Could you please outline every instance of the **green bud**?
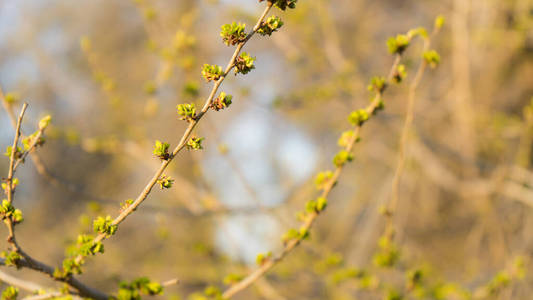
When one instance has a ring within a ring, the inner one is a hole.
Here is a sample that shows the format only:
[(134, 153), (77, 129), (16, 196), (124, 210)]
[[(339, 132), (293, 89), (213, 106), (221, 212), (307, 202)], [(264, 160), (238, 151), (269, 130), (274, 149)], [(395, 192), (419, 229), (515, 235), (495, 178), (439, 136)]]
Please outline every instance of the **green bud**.
[(177, 110), (178, 114), (182, 117), (179, 119), (188, 121), (189, 122), (195, 119), (196, 117), (196, 111), (195, 104), (193, 103), (188, 103), (186, 104), (178, 104), (177, 106)]
[(390, 37), (387, 42), (388, 49), (391, 54), (402, 54), (407, 48), (409, 46), (410, 40), (408, 36), (403, 34), (400, 34), (395, 37)]
[(204, 64), (202, 71), (202, 75), (208, 82), (213, 80), (216, 81), (220, 79), (223, 75), (224, 73), (221, 66), (216, 65), (212, 65)]
[(18, 296), (19, 290), (18, 288), (11, 286), (7, 286), (2, 293), (1, 298), (1, 300), (16, 300), (17, 296)]
[(333, 177), (333, 173), (330, 171), (325, 171), (317, 174), (317, 175), (315, 178), (315, 184), (318, 190), (319, 189), (320, 190), (325, 188), (325, 187)]
[(347, 162), (349, 162), (353, 160), (353, 155), (350, 153), (344, 150), (340, 150), (335, 156), (333, 160), (334, 165), (337, 167), (341, 167)]
[(429, 51), (424, 52), (423, 57), (425, 61), (431, 68), (435, 68), (439, 65), (440, 61), (440, 56), (437, 51), (433, 50), (429, 50)]
[(231, 45), (235, 45), (242, 42), (246, 39), (247, 35), (245, 31), (246, 24), (236, 23), (234, 22), (230, 24), (226, 24), (221, 27), (221, 31), (220, 35), (223, 39), (224, 43), (229, 46)]
[(436, 29), (441, 29), (445, 23), (445, 17), (441, 15), (439, 15), (436, 19), (434, 25)]
[(186, 147), (190, 150), (199, 150), (203, 149), (202, 144), (202, 140), (203, 142), (204, 138), (191, 137), (188, 141)]
[(248, 53), (244, 52), (240, 54), (240, 56), (236, 58), (235, 63), (235, 74), (239, 74), (239, 73), (243, 74), (243, 75), (248, 73), (252, 70), (255, 69), (254, 62), (256, 59), (255, 57), (251, 57)]
[(94, 232), (101, 234), (105, 234), (106, 236), (110, 236), (115, 234), (118, 227), (117, 225), (113, 224), (113, 219), (109, 215), (105, 217), (106, 218), (100, 216), (96, 218), (93, 222), (93, 226)]
[(172, 187), (174, 181), (171, 177), (166, 175), (162, 175), (157, 181), (157, 182), (160, 186), (161, 189), (168, 189)]
[(233, 96), (231, 95), (226, 94), (225, 92), (221, 92), (219, 96), (214, 100), (213, 101), (210, 106), (213, 109), (217, 111), (224, 109), (230, 106), (232, 103)]
[(257, 31), (260, 35), (266, 36), (266, 35), (270, 36), (284, 25), (283, 21), (278, 17), (276, 16), (271, 16), (264, 22), (262, 24)]
[(393, 78), (393, 79), (395, 83), (400, 83), (407, 77), (407, 73), (405, 65), (401, 64), (396, 68)]
[(155, 156), (161, 158), (159, 159), (167, 160), (170, 158), (169, 149), (170, 145), (167, 143), (162, 142), (158, 140), (156, 140), (154, 148), (153, 153)]

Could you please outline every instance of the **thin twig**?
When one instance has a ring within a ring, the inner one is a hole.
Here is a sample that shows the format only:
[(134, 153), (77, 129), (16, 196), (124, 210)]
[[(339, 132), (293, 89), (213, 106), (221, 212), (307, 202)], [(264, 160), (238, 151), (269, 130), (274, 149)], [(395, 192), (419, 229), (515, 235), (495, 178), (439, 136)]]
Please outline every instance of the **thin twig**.
[[(284, 259), (295, 248), (302, 242), (302, 238), (300, 237), (288, 242), (284, 248), (278, 256), (274, 258), (266, 260), (261, 266), (236, 284), (227, 289), (222, 295), (223, 299), (228, 299), (248, 287), (261, 277), (278, 263)], [(332, 177), (328, 182), (321, 193), (320, 197), (327, 198), (341, 174), (343, 169), (344, 165), (340, 165), (335, 170)], [(383, 91), (378, 91), (368, 107), (364, 108), (369, 116), (375, 113), (382, 100), (382, 94), (385, 90), (384, 88)], [(350, 153), (352, 152), (353, 148), (359, 137), (362, 124), (360, 124), (355, 126), (353, 130), (354, 132), (350, 140), (344, 150)], [(319, 212), (315, 212), (311, 213), (300, 229), (303, 230), (308, 231), (312, 226), (319, 215)], [(401, 56), (397, 55), (395, 58), (387, 79), (387, 83), (385, 88), (391, 83), (394, 75), (400, 62)]]
[[(428, 65), (428, 63), (423, 57), (413, 80), (410, 85), (408, 95), (408, 102), (405, 120), (402, 129), (397, 164), (392, 182), (391, 198), (387, 208), (388, 214), (387, 220), (389, 229), (393, 226), (393, 219), (399, 200), (399, 188), (401, 176), (405, 165), (409, 134), (410, 129), (412, 125), (414, 117), (414, 113), (416, 90), (420, 83), (424, 73)], [(436, 25), (429, 37), (424, 38), (423, 49), (423, 54), (430, 49), (432, 37), (438, 34), (440, 28)]]
[[(14, 167), (16, 156), (18, 152), (17, 149), (18, 142), (20, 135), (22, 121), (28, 105), (27, 103), (24, 103), (18, 118), (15, 133), (15, 135), (11, 151), (10, 158), (8, 173), (8, 176), (6, 180), (6, 188), (5, 192), (7, 195), (7, 200), (10, 205), (13, 201), (14, 189), (13, 182), (13, 178), (15, 170)], [(14, 229), (14, 223), (11, 217), (6, 217), (5, 222), (9, 231), (7, 240), (10, 244), (15, 252), (19, 252), (19, 248), (16, 241)]]
[[(185, 146), (192, 132), (203, 116), (207, 113), (216, 94), (220, 86), (226, 77), (233, 68), (236, 60), (243, 47), (258, 30), (272, 7), (272, 2), (268, 2), (266, 7), (253, 29), (247, 36), (244, 41), (240, 42), (237, 46), (229, 62), (228, 63), (224, 73), (215, 83), (200, 112), (194, 119), (190, 121), (189, 125), (183, 134), (178, 144), (170, 155), (169, 159), (162, 162), (160, 167), (133, 203), (124, 210), (113, 220), (112, 225), (118, 225), (122, 222), (146, 199), (161, 176), (170, 163)], [(107, 234), (98, 234), (93, 241), (97, 243), (107, 238)], [(75, 259), (78, 264), (84, 257), (80, 255)]]
[(2, 271), (0, 271), (0, 281), (2, 281), (8, 284), (22, 289), (28, 291), (32, 293), (35, 293), (45, 289), (43, 287), (33, 282), (24, 280), (21, 279), (13, 276)]

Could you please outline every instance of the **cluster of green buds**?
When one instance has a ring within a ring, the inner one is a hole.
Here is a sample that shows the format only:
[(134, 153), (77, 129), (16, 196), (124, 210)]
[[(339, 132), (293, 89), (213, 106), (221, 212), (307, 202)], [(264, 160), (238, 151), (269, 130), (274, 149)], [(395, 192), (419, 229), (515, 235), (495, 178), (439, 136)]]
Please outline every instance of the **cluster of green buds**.
[(2, 199), (2, 203), (0, 206), (0, 214), (1, 218), (5, 221), (10, 220), (13, 224), (17, 224), (22, 222), (23, 220), (22, 213), (20, 209), (18, 209), (14, 208), (12, 204), (6, 199)]
[(399, 64), (394, 72), (393, 78), (394, 82), (399, 84), (399, 83), (403, 82), (406, 77), (407, 77), (407, 73), (406, 66), (402, 64)]
[(264, 253), (259, 253), (256, 257), (256, 263), (259, 267), (260, 266), (264, 264), (272, 258), (272, 252), (268, 251), (270, 252)]
[(207, 82), (212, 81), (216, 81), (220, 79), (224, 74), (222, 67), (215, 65), (204, 64), (202, 71), (202, 75)]
[(411, 40), (409, 36), (404, 34), (399, 34), (395, 37), (392, 37), (388, 39), (387, 43), (388, 49), (391, 54), (396, 54), (401, 55), (407, 49), (409, 45)]
[(407, 281), (406, 285), (408, 290), (415, 290), (423, 288), (424, 274), (424, 272), (420, 269), (414, 269), (407, 271), (406, 278), (407, 276)]
[(18, 267), (18, 264), (19, 262), (22, 258), (20, 254), (14, 251), (9, 252), (5, 251), (3, 251), (0, 253), (0, 257), (4, 258), (4, 264), (7, 266), (13, 266)]
[(386, 78), (384, 77), (379, 76), (375, 76), (371, 78), (371, 81), (367, 88), (369, 91), (379, 93), (383, 93), (386, 88), (387, 83), (386, 82)]
[(348, 162), (350, 162), (354, 159), (353, 154), (345, 150), (341, 150), (334, 156), (333, 160), (333, 164), (337, 167), (341, 167)]
[(217, 111), (224, 109), (230, 106), (232, 103), (233, 96), (225, 93), (226, 92), (221, 92), (219, 96), (214, 100), (213, 101), (210, 106), (213, 109)]
[(134, 200), (132, 199), (128, 199), (123, 201), (120, 203), (120, 212), (123, 212), (124, 211), (134, 203)]
[(379, 284), (379, 280), (376, 276), (371, 274), (367, 271), (362, 269), (351, 268), (342, 268), (333, 273), (332, 277), (332, 281), (337, 284), (344, 282), (351, 279), (356, 280), (359, 289), (367, 289), (371, 290), (377, 288)]
[(364, 124), (369, 118), (369, 115), (366, 109), (359, 109), (350, 113), (348, 120), (352, 125), (356, 126), (360, 126)]
[(177, 111), (180, 116), (181, 116), (180, 120), (185, 120), (188, 122), (190, 122), (196, 119), (196, 108), (194, 103), (187, 103), (185, 104), (178, 104), (177, 107)]
[(519, 257), (514, 258), (512, 262), (506, 267), (506, 269), (499, 272), (485, 285), (478, 288), (474, 294), (474, 298), (479, 299), (492, 298), (496, 296), (501, 293), (503, 289), (510, 285), (512, 282), (524, 279), (526, 272), (526, 263), (524, 257), (519, 256)]
[(100, 216), (96, 218), (93, 222), (93, 229), (95, 233), (99, 234), (103, 234), (107, 237), (108, 237), (115, 234), (117, 230), (118, 226), (115, 224), (113, 224), (113, 220), (111, 216), (107, 215), (109, 216), (104, 217)]
[(204, 138), (195, 137), (191, 137), (188, 141), (186, 145), (189, 150), (199, 150), (203, 149), (202, 144), (202, 140), (203, 142)]
[[(21, 148), (17, 146), (15, 152), (15, 159), (17, 159), (21, 158), (24, 152), (23, 152), (22, 148)], [(7, 146), (4, 155), (10, 158), (13, 151), (13, 147), (11, 146)]]
[(432, 68), (436, 68), (439, 65), (440, 61), (440, 56), (437, 51), (433, 50), (428, 50), (430, 51), (425, 51), (423, 54), (423, 58), (426, 63)]
[(225, 300), (227, 299), (222, 296), (222, 292), (218, 287), (214, 286), (209, 286), (204, 289), (203, 293), (192, 293), (188, 299), (195, 300)]
[(169, 150), (170, 144), (156, 140), (153, 152), (154, 155), (159, 158), (163, 160), (167, 160), (171, 157), (170, 156)]
[(9, 286), (4, 289), (1, 295), (1, 299), (4, 300), (16, 300), (17, 296), (18, 296), (19, 290), (18, 288), (11, 286)]
[(112, 297), (113, 299), (120, 300), (140, 300), (142, 294), (151, 296), (156, 295), (161, 295), (163, 292), (163, 286), (159, 282), (151, 281), (149, 278), (143, 277), (136, 279), (129, 283), (124, 281), (119, 283), (119, 290), (116, 297)]
[(383, 267), (393, 267), (399, 261), (400, 257), (400, 252), (398, 247), (392, 239), (392, 235), (385, 234), (378, 240), (379, 251), (373, 256), (373, 261), (376, 266)]
[(235, 63), (235, 74), (239, 74), (240, 73), (244, 75), (248, 73), (252, 70), (255, 69), (254, 62), (257, 58), (250, 56), (247, 52), (243, 52), (236, 58)]
[(309, 238), (310, 234), (308, 229), (302, 226), (299, 230), (292, 228), (287, 231), (282, 237), (282, 241), (284, 245), (285, 245), (295, 240), (298, 241), (304, 240)]
[(247, 35), (245, 31), (245, 29), (246, 25), (244, 24), (234, 22), (230, 24), (226, 24), (221, 27), (221, 31), (220, 35), (223, 39), (224, 43), (229, 46), (232, 45), (236, 45), (246, 40)]
[(329, 171), (324, 171), (318, 173), (315, 178), (315, 184), (318, 190), (322, 190), (326, 188), (330, 183), (333, 177), (333, 172)]
[(6, 93), (4, 98), (6, 102), (11, 104), (12, 103), (18, 102), (20, 99), (20, 94), (19, 94), (15, 92), (8, 92), (10, 93)]
[[(94, 236), (82, 234), (77, 237), (76, 243), (68, 247), (66, 252), (68, 257), (63, 260), (61, 270), (56, 268), (53, 274), (54, 277), (60, 279), (68, 278), (74, 274), (82, 274), (82, 267), (85, 263), (84, 257), (97, 255), (95, 254), (100, 253), (104, 253), (104, 245), (100, 242), (94, 242)], [(82, 259), (78, 259), (79, 256)]]
[[(20, 182), (18, 178), (13, 178), (11, 185), (13, 191), (16, 187)], [(1, 186), (5, 193), (6, 191), (7, 193), (7, 188), (8, 184), (6, 183), (2, 183)]]
[(236, 284), (241, 281), (244, 277), (242, 274), (238, 274), (232, 273), (227, 275), (226, 275), (223, 280), (223, 283), (226, 285), (230, 286)]
[[(28, 151), (32, 145), (34, 143), (35, 143), (35, 147), (38, 147), (44, 145), (45, 141), (44, 138), (40, 137), (39, 138), (38, 137), (39, 132), (36, 132), (24, 138), (22, 141), (24, 151)], [(39, 140), (34, 140), (37, 139)]]
[(259, 28), (258, 27), (257, 33), (264, 36), (268, 35), (269, 37), (273, 33), (280, 29), (284, 24), (282, 20), (278, 17), (276, 16), (272, 16), (268, 18), (267, 19), (267, 20), (263, 22)]
[(157, 181), (157, 182), (160, 186), (161, 189), (168, 189), (172, 187), (174, 181), (171, 177), (166, 175), (162, 175)]
[(343, 132), (337, 142), (339, 147), (345, 148), (349, 146), (355, 138), (356, 143), (357, 142), (361, 141), (360, 140), (359, 136), (354, 136), (357, 134), (352, 130), (348, 130)]
[[(294, 9), (298, 0), (266, 0), (271, 3), (272, 3), (277, 7), (282, 10), (286, 10), (287, 8)], [(259, 0), (259, 2), (265, 1), (263, 0)]]

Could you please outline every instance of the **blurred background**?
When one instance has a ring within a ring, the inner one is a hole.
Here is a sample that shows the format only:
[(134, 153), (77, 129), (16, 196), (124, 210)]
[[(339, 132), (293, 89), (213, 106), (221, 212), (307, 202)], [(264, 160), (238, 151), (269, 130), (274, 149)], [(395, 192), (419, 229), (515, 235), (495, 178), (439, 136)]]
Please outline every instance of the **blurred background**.
[[(390, 199), (392, 178), (397, 164), (400, 133), (405, 118), (408, 84), (420, 62), (422, 43), (418, 39), (406, 53), (407, 85), (392, 86), (385, 96), (386, 110), (365, 126), (352, 163), (348, 165), (331, 195), (327, 212), (321, 216), (307, 241), (263, 279), (235, 299), (383, 299), (382, 289), (342, 274), (354, 269), (365, 269), (380, 286), (402, 288), (406, 270), (422, 267), (428, 275), (426, 299), (462, 299), (467, 296), (454, 290), (473, 291), (487, 283), (519, 255), (526, 259), (533, 254), (533, 103), (533, 0), (381, 0), (300, 0), (295, 10), (273, 12), (284, 20), (285, 26), (270, 38), (253, 37), (244, 50), (256, 57), (256, 69), (246, 76), (229, 76), (221, 90), (234, 96), (231, 108), (207, 114), (194, 133), (205, 138), (203, 151), (182, 151), (166, 173), (176, 180), (173, 188), (163, 191), (156, 188), (141, 208), (121, 225), (116, 236), (105, 242), (106, 254), (89, 259), (82, 280), (109, 292), (116, 290), (117, 282), (143, 276), (162, 281), (177, 277), (181, 284), (167, 288), (164, 298), (192, 299), (209, 284), (222, 288), (227, 274), (245, 274), (254, 268), (257, 253), (281, 250), (281, 234), (299, 223), (293, 215), (318, 194), (312, 182), (317, 171), (330, 169), (339, 134), (350, 127), (346, 117), (352, 110), (366, 106), (370, 95), (366, 89), (370, 77), (387, 73), (393, 60), (385, 44), (388, 37), (422, 25), (431, 30), (436, 15), (443, 14), (448, 22), (432, 45), (442, 56), (440, 68), (428, 70), (417, 92), (413, 126), (409, 135), (405, 170), (401, 178), (396, 230), (402, 258), (394, 270), (382, 270), (371, 263), (386, 222), (377, 209)], [(4, 0), (0, 2), (0, 85), (12, 101), (11, 107), (17, 114), (24, 100), (30, 105), (22, 131), (32, 133), (43, 114), (53, 115), (45, 146), (38, 151), (39, 161), (28, 160), (16, 176), (21, 180), (14, 203), (24, 212), (25, 222), (17, 227), (18, 240), (29, 254), (54, 266), (61, 264), (65, 249), (80, 232), (91, 232), (91, 220), (98, 215), (117, 215), (120, 201), (137, 196), (160, 164), (152, 154), (154, 140), (168, 141), (174, 148), (186, 125), (176, 114), (176, 104), (190, 102), (201, 104), (212, 86), (200, 77), (203, 63), (226, 65), (234, 49), (224, 46), (219, 35), (221, 24), (239, 21), (252, 28), (265, 3), (247, 0), (102, 0), (82, 1), (60, 0)], [(531, 299), (533, 278), (528, 274), (523, 280), (511, 283), (493, 299)], [(5, 110), (0, 111), (0, 147), (11, 146), (14, 132)], [(3, 270), (51, 287), (55, 283), (28, 270)], [(7, 177), (8, 159), (3, 158), (0, 166)]]

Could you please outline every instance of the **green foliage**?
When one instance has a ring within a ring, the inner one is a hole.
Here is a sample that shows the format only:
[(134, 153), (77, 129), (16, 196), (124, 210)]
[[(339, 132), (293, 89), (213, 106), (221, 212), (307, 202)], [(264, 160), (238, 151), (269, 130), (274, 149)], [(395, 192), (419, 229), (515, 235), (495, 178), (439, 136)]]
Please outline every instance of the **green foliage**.
[(159, 159), (168, 160), (170, 157), (169, 150), (170, 144), (156, 140), (154, 148), (153, 153), (155, 156), (161, 158)]
[(194, 103), (187, 103), (185, 104), (178, 104), (177, 107), (177, 111), (180, 116), (181, 116), (180, 120), (186, 120), (188, 123), (196, 118), (196, 108)]
[(351, 162), (353, 159), (353, 155), (347, 151), (345, 150), (341, 150), (334, 156), (333, 160), (333, 164), (337, 167), (341, 167), (347, 162)]
[(229, 46), (231, 45), (235, 45), (244, 41), (245, 41), (247, 35), (245, 31), (245, 29), (246, 25), (244, 24), (234, 22), (230, 24), (226, 24), (221, 27), (221, 31), (220, 35), (223, 39), (224, 43)]
[(435, 20), (435, 21), (434, 25), (436, 29), (440, 29), (444, 26), (445, 22), (445, 17), (441, 15), (439, 15)]
[(10, 92), (6, 94), (4, 98), (6, 101), (6, 102), (11, 104), (19, 101), (20, 99), (20, 95), (18, 93), (14, 92)]
[(202, 140), (203, 142), (204, 138), (192, 137), (188, 140), (186, 147), (190, 150), (199, 150), (203, 149), (202, 144)]
[(224, 277), (223, 281), (225, 285), (232, 285), (237, 283), (241, 281), (245, 276), (244, 276), (240, 274), (236, 274), (232, 273), (233, 274), (228, 274), (228, 275)]
[[(15, 155), (15, 159), (21, 158), (23, 154), (23, 152), (21, 148), (17, 146), (16, 149)], [(10, 157), (11, 157), (12, 151), (13, 151), (13, 147), (11, 146), (7, 146), (6, 148), (6, 152), (4, 154), (5, 156)]]
[(378, 244), (380, 251), (375, 254), (373, 258), (373, 261), (376, 266), (383, 267), (393, 267), (398, 261), (400, 257), (400, 252), (396, 244), (394, 243), (389, 235), (383, 235), (379, 240)]
[(323, 211), (327, 206), (327, 199), (323, 197), (320, 197), (315, 200), (311, 200), (306, 203), (306, 210), (309, 212), (314, 212), (319, 213)]
[(315, 184), (318, 190), (319, 189), (320, 190), (324, 189), (332, 178), (333, 176), (333, 172), (329, 171), (324, 171), (318, 173), (315, 178)]
[(117, 230), (118, 226), (114, 224), (113, 223), (113, 219), (109, 215), (105, 217), (105, 218), (101, 216), (97, 217), (93, 222), (93, 229), (95, 233), (104, 234), (108, 237), (115, 234)]
[(171, 177), (166, 175), (162, 175), (157, 181), (157, 182), (160, 186), (161, 189), (168, 189), (172, 187), (174, 181)]
[(11, 286), (8, 286), (2, 293), (1, 300), (14, 300), (17, 298), (19, 291), (19, 289), (15, 287)]
[(122, 201), (120, 205), (120, 210), (123, 211), (127, 209), (130, 205), (134, 203), (134, 200), (132, 199), (129, 199)]
[(39, 130), (43, 130), (48, 127), (49, 123), (50, 125), (51, 119), (52, 119), (50, 115), (48, 115), (44, 117), (39, 121)]
[(244, 52), (237, 57), (237, 58), (235, 62), (235, 73), (238, 74), (240, 73), (244, 75), (245, 74), (249, 73), (251, 70), (255, 69), (254, 62), (256, 59), (255, 57), (251, 57), (248, 53)]
[(386, 293), (384, 300), (400, 300), (404, 299), (404, 297), (401, 293), (394, 289), (389, 289)]
[(45, 142), (45, 141), (41, 136), (36, 142), (35, 140), (37, 137), (39, 133), (39, 131), (38, 131), (22, 139), (22, 142), (24, 151), (28, 151), (33, 143), (35, 142), (35, 147), (42, 146)]
[(232, 103), (233, 96), (231, 95), (226, 94), (225, 92), (221, 92), (219, 96), (214, 100), (213, 101), (210, 106), (213, 109), (217, 111), (224, 109), (230, 106)]
[[(12, 189), (15, 189), (16, 187), (20, 182), (18, 178), (13, 178), (11, 186), (12, 186)], [(8, 187), (7, 183), (2, 183), (1, 186), (4, 191), (7, 192), (7, 185)]]
[(3, 199), (0, 208), (0, 216), (4, 219), (9, 219), (15, 224), (21, 223), (23, 220), (23, 218), (21, 210), (19, 209), (14, 208), (12, 204), (6, 199)]
[(268, 18), (267, 19), (267, 20), (263, 22), (257, 31), (260, 35), (266, 36), (266, 35), (270, 36), (273, 33), (280, 29), (284, 24), (282, 20), (278, 17), (276, 16), (272, 16)]
[(310, 236), (310, 234), (307, 228), (302, 227), (298, 230), (293, 228), (288, 230), (282, 237), (282, 241), (285, 245), (286, 244), (294, 240), (298, 240), (298, 241), (306, 239)]
[(214, 286), (209, 286), (204, 289), (204, 295), (207, 297), (201, 296), (199, 296), (192, 299), (205, 300), (211, 299), (216, 300), (224, 300), (226, 299), (222, 297), (222, 293), (219, 288), (218, 288)]
[(256, 257), (256, 261), (257, 265), (261, 266), (262, 265), (272, 257), (272, 251), (271, 253), (270, 251), (265, 254), (263, 253), (259, 253)]
[(369, 91), (373, 91), (379, 93), (383, 93), (386, 87), (386, 78), (384, 77), (380, 77), (376, 76), (372, 78), (370, 83), (367, 88)]
[[(277, 7), (282, 10), (286, 10), (287, 8), (294, 9), (298, 0), (267, 0), (267, 1), (272, 3)], [(263, 0), (259, 0), (259, 2), (265, 1)]]
[(202, 75), (206, 80), (207, 81), (216, 81), (220, 79), (224, 74), (222, 67), (215, 65), (204, 64), (202, 71)]
[(3, 251), (0, 253), (0, 257), (4, 258), (4, 264), (7, 266), (14, 266), (18, 267), (18, 264), (19, 262), (22, 258), (20, 254), (14, 251), (6, 252), (8, 251)]
[(348, 119), (351, 124), (355, 126), (360, 126), (364, 124), (369, 118), (369, 115), (366, 109), (359, 109), (350, 113)]
[(142, 294), (147, 295), (161, 295), (163, 292), (163, 286), (159, 283), (151, 280), (145, 277), (141, 277), (132, 281), (131, 283), (125, 282), (124, 281), (119, 284), (119, 289), (117, 295), (114, 299), (121, 300), (140, 300)]
[(347, 147), (351, 142), (354, 137), (354, 133), (355, 134), (353, 130), (347, 130), (349, 131), (344, 131), (338, 141), (338, 145), (343, 148)]
[(403, 34), (400, 34), (395, 37), (390, 37), (387, 42), (388, 49), (391, 54), (397, 54), (401, 55), (407, 48), (409, 46), (410, 40), (408, 36)]
[(425, 39), (429, 38), (427, 31), (424, 27), (417, 27), (419, 28), (412, 29), (408, 31), (407, 36), (409, 40), (417, 36), (423, 37), (421, 38)]
[(428, 50), (430, 51), (426, 51), (423, 53), (423, 57), (425, 61), (430, 67), (435, 68), (439, 65), (440, 61), (440, 56), (437, 51), (433, 50)]
[(393, 81), (396, 83), (401, 83), (407, 76), (407, 71), (405, 65), (401, 64), (396, 68), (393, 78)]

